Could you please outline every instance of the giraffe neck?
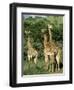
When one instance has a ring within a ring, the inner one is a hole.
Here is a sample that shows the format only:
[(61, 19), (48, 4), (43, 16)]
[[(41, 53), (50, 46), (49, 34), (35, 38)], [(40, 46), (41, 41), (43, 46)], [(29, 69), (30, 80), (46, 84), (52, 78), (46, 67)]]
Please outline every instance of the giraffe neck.
[(31, 40), (29, 36), (28, 39), (28, 43), (27, 41), (28, 49), (30, 49), (32, 48)]
[(45, 33), (44, 35), (44, 46), (45, 48), (47, 43), (48, 43), (47, 39), (47, 35)]
[(52, 41), (52, 35), (50, 27), (49, 29), (49, 39), (51, 43)]

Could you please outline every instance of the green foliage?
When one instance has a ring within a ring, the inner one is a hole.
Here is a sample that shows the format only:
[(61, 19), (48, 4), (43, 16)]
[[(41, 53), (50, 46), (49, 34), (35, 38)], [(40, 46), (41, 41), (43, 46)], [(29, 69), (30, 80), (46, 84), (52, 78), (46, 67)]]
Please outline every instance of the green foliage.
[[(35, 40), (40, 39), (41, 35), (42, 37), (41, 29), (47, 29), (47, 25), (50, 24), (54, 25), (53, 26), (52, 35), (53, 33), (52, 37), (53, 35), (53, 40), (58, 41), (63, 41), (63, 16), (46, 16), (45, 18), (41, 17), (34, 17), (36, 18), (29, 17), (24, 20), (24, 26), (23, 24), (24, 28), (24, 32), (25, 30), (29, 31), (30, 29), (31, 33), (30, 35), (35, 38), (33, 39)], [(40, 38), (37, 38), (38, 37)]]
[[(38, 59), (38, 61), (36, 65), (34, 64), (33, 60), (30, 62), (27, 60), (24, 61), (23, 70), (24, 68), (23, 72), (24, 70), (23, 74), (26, 75), (32, 75), (45, 74), (49, 74), (54, 73), (52, 74), (58, 73), (62, 73), (63, 72), (62, 68), (60, 71), (50, 72), (49, 69), (50, 69), (49, 67), (47, 71), (45, 68), (45, 63), (43, 59)], [(50, 68), (50, 65), (49, 66)]]
[[(23, 49), (24, 55), (24, 61), (28, 60), (27, 59), (27, 41), (28, 35), (31, 39), (31, 42), (33, 47), (38, 50), (38, 60), (44, 60), (43, 49), (43, 35), (42, 30), (43, 28), (46, 32), (48, 28), (47, 26), (48, 24), (52, 24), (52, 28), (53, 26), (52, 31), (52, 39), (56, 42), (57, 42), (63, 46), (63, 16), (47, 16), (43, 17), (39, 16), (31, 17), (33, 16), (28, 16), (28, 17), (22, 20), (23, 24), (22, 26), (23, 28), (23, 36), (24, 34), (23, 38), (24, 50)], [(29, 71), (27, 73), (28, 65), (27, 64), (29, 63), (26, 62), (25, 66), (24, 66), (26, 70), (25, 71), (28, 75)], [(25, 33), (25, 31), (30, 31), (30, 33), (28, 34)], [(38, 71), (37, 66), (35, 70), (37, 71), (37, 69)], [(38, 68), (42, 68), (40, 67), (38, 66)], [(43, 64), (40, 62), (38, 62), (42, 64), (41, 65)], [(30, 72), (33, 73), (33, 71)], [(47, 73), (46, 70), (45, 72)]]

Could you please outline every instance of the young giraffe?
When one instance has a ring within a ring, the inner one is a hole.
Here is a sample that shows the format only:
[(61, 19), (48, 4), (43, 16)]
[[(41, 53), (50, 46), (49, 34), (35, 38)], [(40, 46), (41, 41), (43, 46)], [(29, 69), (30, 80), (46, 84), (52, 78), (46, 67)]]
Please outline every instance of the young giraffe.
[[(28, 49), (27, 53), (28, 59), (29, 61), (33, 59), (34, 57), (34, 62), (36, 65), (37, 61), (38, 53), (36, 49), (35, 48), (34, 49), (32, 45), (30, 36), (28, 35), (27, 45)], [(31, 32), (27, 32), (25, 33), (29, 33)]]

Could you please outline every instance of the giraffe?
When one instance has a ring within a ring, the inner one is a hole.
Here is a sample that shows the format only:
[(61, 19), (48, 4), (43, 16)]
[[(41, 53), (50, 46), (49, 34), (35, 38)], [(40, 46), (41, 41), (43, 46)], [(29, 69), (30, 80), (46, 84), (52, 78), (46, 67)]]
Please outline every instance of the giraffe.
[[(44, 51), (45, 61), (46, 67), (48, 70), (48, 66), (50, 63), (50, 68), (49, 72), (51, 69), (52, 73), (54, 71), (54, 67), (55, 59), (54, 54), (56, 50), (56, 48), (54, 44), (49, 42), (47, 39), (47, 35), (45, 33), (44, 35)], [(50, 60), (49, 61), (49, 59), (50, 59)]]
[[(34, 63), (37, 64), (37, 60), (38, 54), (37, 50), (35, 48), (34, 49), (32, 45), (30, 36), (28, 34), (27, 45), (28, 49), (27, 52), (27, 56), (29, 61), (33, 59), (34, 57)], [(27, 32), (25, 33), (29, 33), (31, 32)]]
[[(58, 53), (58, 47), (55, 45), (55, 43), (52, 41), (52, 33), (51, 33), (52, 25), (50, 25), (48, 23), (49, 41), (46, 34), (44, 34), (44, 56), (45, 56), (45, 64), (46, 64), (46, 67), (48, 69), (48, 64), (50, 67), (49, 71), (52, 71), (53, 72), (54, 71), (54, 65), (55, 65), (55, 63), (57, 63), (57, 60), (56, 60), (58, 56), (57, 56), (57, 53)], [(59, 61), (59, 58), (58, 58), (58, 61)], [(57, 57), (56, 56), (57, 56)], [(49, 60), (50, 59), (50, 60)], [(49, 65), (50, 64), (50, 65)]]
[(57, 46), (56, 45), (53, 41), (52, 38), (52, 33), (51, 32), (52, 26), (48, 24), (48, 29), (50, 38), (50, 42), (52, 46), (52, 49), (55, 49), (53, 50), (54, 58), (55, 62), (56, 60), (56, 64), (57, 66), (56, 67), (58, 71), (60, 70), (59, 66), (60, 68), (60, 61), (61, 49)]

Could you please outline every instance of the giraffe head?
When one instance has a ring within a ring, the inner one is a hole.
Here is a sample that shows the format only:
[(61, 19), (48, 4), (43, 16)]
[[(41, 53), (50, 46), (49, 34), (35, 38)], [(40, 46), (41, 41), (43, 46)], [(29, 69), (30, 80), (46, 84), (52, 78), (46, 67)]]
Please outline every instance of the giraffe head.
[(41, 32), (44, 34), (46, 31), (46, 29), (41, 29)]
[(52, 29), (52, 25), (50, 24), (48, 24), (48, 29)]
[(52, 25), (50, 24), (48, 24), (48, 29), (52, 29)]
[(30, 35), (31, 37), (31, 31), (29, 30), (25, 30), (25, 33), (29, 41), (30, 41), (30, 37), (31, 39)]

